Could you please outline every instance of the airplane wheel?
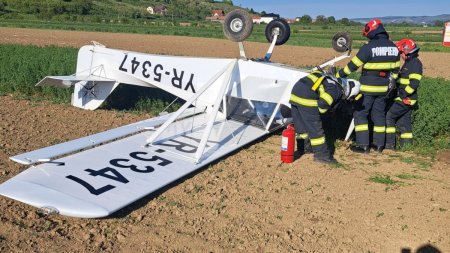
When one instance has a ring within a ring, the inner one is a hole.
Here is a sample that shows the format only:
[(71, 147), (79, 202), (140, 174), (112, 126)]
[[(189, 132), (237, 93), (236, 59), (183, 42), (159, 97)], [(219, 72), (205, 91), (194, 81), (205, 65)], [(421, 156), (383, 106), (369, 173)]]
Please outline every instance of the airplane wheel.
[(236, 42), (241, 42), (248, 38), (251, 34), (253, 29), (253, 22), (251, 16), (245, 11), (241, 9), (237, 9), (232, 11), (225, 16), (223, 30), (226, 37), (230, 40)]
[(265, 33), (266, 39), (271, 43), (275, 34), (278, 33), (278, 39), (277, 37), (276, 45), (281, 45), (285, 44), (288, 40), (290, 36), (291, 30), (290, 32), (290, 27), (286, 20), (282, 19), (274, 19), (266, 26)]
[(351, 49), (352, 43), (352, 39), (349, 33), (345, 32), (339, 32), (335, 34), (332, 40), (332, 46), (335, 51), (340, 52), (345, 52)]

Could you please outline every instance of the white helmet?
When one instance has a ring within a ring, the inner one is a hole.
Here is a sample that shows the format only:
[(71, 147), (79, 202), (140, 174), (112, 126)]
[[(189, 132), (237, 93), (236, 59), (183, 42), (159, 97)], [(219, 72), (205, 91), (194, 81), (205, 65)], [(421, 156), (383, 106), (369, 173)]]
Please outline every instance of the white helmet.
[(361, 86), (359, 81), (352, 79), (338, 78), (338, 82), (341, 86), (343, 90), (344, 95), (344, 99), (349, 100), (353, 98), (357, 95), (358, 95), (360, 90), (360, 86)]

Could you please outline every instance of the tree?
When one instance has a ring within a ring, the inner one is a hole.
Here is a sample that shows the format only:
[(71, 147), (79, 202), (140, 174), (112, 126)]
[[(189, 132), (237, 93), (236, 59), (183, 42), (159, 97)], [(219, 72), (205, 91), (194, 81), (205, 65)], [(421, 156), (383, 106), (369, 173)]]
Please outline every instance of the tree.
[(2, 1), (0, 1), (0, 12), (1, 12), (5, 11), (6, 7), (5, 9), (6, 6), (6, 3)]
[(316, 18), (316, 23), (322, 24), (327, 22), (325, 21), (327, 20), (325, 16), (323, 15), (318, 15)]
[(306, 24), (310, 24), (312, 21), (312, 20), (311, 16), (307, 15), (303, 15), (300, 19), (300, 23)]
[(334, 16), (331, 16), (327, 18), (328, 23), (334, 24), (335, 22), (336, 24), (336, 20)]
[(346, 26), (350, 25), (350, 20), (347, 18), (343, 18), (337, 22), (341, 23), (341, 24)]
[(439, 27), (443, 27), (444, 25), (444, 21), (440, 20), (436, 20), (434, 23), (435, 26)]

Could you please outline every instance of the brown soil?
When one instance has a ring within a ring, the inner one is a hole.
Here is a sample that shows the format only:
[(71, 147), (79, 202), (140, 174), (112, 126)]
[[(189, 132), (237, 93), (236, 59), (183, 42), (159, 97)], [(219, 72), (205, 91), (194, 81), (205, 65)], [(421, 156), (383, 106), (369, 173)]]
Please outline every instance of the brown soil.
[[(55, 215), (41, 215), (35, 208), (0, 196), (0, 252), (244, 252), (400, 252), (409, 249), (414, 252), (424, 244), (430, 244), (444, 252), (450, 252), (450, 163), (448, 151), (439, 153), (436, 159), (400, 152), (386, 152), (382, 154), (354, 155), (346, 149), (347, 143), (340, 142), (335, 157), (344, 165), (332, 167), (312, 162), (312, 155), (306, 155), (291, 164), (279, 164), (280, 135), (274, 135), (232, 155), (173, 185), (156, 196), (146, 198), (106, 219), (78, 219)], [(149, 115), (138, 115), (105, 110), (85, 111), (69, 106), (15, 99), (4, 95), (0, 100), (0, 183), (27, 169), (7, 159), (12, 155), (94, 133), (150, 117)], [(137, 35), (112, 34), (0, 28), (2, 43), (51, 44), (78, 46), (96, 40), (112, 47), (155, 53), (228, 57), (236, 56), (237, 50), (235, 44), (223, 40)], [(275, 60), (297, 65), (314, 65), (333, 55), (329, 49), (290, 47), (284, 46), (276, 50)], [(254, 57), (261, 56), (267, 45), (247, 42), (248, 54)], [(431, 75), (431, 66), (435, 66), (435, 75), (449, 77), (441, 68), (428, 62), (427, 74)], [(383, 183), (374, 182), (376, 175), (394, 180)], [(448, 58), (450, 54), (423, 54), (424, 58), (436, 56)], [(448, 65), (450, 61), (441, 59), (437, 61)]]

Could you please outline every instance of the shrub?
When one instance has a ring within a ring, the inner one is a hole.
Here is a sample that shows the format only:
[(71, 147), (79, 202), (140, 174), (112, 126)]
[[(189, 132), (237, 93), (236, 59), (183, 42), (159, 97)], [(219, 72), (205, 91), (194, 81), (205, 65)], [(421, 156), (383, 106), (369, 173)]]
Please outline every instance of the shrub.
[(419, 98), (418, 99), (418, 105), (413, 114), (413, 132), (416, 143), (420, 145), (429, 145), (436, 137), (443, 136), (450, 136), (450, 100), (447, 95), (450, 94), (450, 80), (431, 78), (423, 78), (418, 91)]
[(53, 100), (62, 100), (70, 101), (70, 91), (63, 89), (58, 89), (50, 87), (35, 87), (34, 85), (45, 76), (50, 75), (69, 75), (75, 72), (77, 49), (56, 47), (45, 47), (12, 45), (0, 45), (0, 63), (0, 90), (2, 94), (9, 93), (18, 93), (29, 96), (45, 96), (45, 98)]

